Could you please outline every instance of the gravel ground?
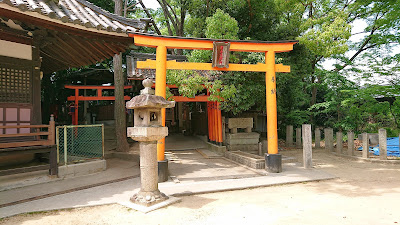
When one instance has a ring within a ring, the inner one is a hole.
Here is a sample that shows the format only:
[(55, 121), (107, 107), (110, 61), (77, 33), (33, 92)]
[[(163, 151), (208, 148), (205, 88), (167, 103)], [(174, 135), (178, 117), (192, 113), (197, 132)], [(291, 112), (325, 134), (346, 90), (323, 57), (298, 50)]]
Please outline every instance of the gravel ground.
[[(393, 165), (355, 161), (325, 153), (320, 149), (313, 153), (315, 167), (340, 177), (334, 180), (286, 185), (226, 192), (205, 194), (182, 197), (182, 202), (145, 214), (117, 205), (109, 205), (20, 215), (0, 220), (0, 224), (22, 224), (26, 225), (41, 224), (162, 224), (314, 224), (318, 225), (325, 224), (400, 224), (400, 164)], [(284, 155), (293, 156), (301, 156), (301, 151), (292, 150), (283, 152)]]

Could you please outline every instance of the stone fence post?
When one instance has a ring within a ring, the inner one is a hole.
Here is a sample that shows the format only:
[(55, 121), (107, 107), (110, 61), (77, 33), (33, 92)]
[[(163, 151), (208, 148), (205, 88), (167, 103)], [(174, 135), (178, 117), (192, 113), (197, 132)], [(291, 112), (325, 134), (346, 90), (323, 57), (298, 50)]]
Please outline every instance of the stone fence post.
[(301, 139), (301, 132), (302, 128), (296, 128), (296, 148), (301, 148), (302, 144)]
[(337, 131), (339, 132), (336, 132), (336, 137), (337, 141), (335, 142), (337, 142), (336, 149), (337, 154), (342, 154), (343, 146), (343, 133), (341, 131)]
[(309, 124), (303, 124), (302, 127), (302, 131), (303, 149), (303, 167), (307, 169), (312, 167), (312, 136), (311, 125)]
[(386, 160), (387, 158), (387, 134), (386, 129), (379, 129), (379, 156), (380, 154), (379, 158), (382, 160)]
[(362, 146), (363, 148), (362, 153), (362, 157), (365, 158), (369, 158), (369, 134), (367, 133), (363, 133), (362, 136)]
[(292, 147), (293, 145), (293, 127), (292, 125), (288, 125), (287, 127), (286, 125), (286, 147)]
[(349, 131), (347, 132), (348, 140), (348, 145), (347, 154), (351, 156), (354, 156), (354, 133), (353, 131)]
[(320, 148), (321, 135), (321, 131), (319, 127), (317, 128), (315, 128), (315, 148)]
[(329, 151), (329, 152), (333, 151), (333, 129), (331, 128), (326, 128), (324, 129), (325, 137), (325, 149)]

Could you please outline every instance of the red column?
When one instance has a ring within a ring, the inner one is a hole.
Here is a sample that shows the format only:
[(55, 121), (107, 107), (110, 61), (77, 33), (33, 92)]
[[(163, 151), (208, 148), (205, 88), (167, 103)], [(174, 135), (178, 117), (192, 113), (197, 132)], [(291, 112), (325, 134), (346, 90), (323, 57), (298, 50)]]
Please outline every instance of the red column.
[(77, 89), (79, 88), (75, 89), (75, 115), (74, 113), (75, 119), (75, 124), (72, 125), (78, 125), (78, 108), (79, 110), (78, 105), (78, 101), (79, 103), (78, 99), (79, 93), (79, 89)]
[(211, 136), (210, 140), (211, 142), (215, 141), (215, 120), (213, 102), (210, 102), (211, 121)]
[(218, 132), (219, 134), (218, 129), (218, 118), (217, 107), (217, 103), (215, 102), (213, 102), (214, 110), (214, 123), (215, 139), (216, 144), (218, 141), (218, 136), (219, 138)]
[(219, 107), (219, 102), (216, 102), (216, 107), (217, 117), (218, 121), (217, 119), (218, 134), (218, 138), (217, 142), (218, 144), (222, 144), (222, 120), (221, 111)]
[(211, 109), (210, 102), (207, 102), (207, 112), (208, 128), (208, 140), (211, 141)]

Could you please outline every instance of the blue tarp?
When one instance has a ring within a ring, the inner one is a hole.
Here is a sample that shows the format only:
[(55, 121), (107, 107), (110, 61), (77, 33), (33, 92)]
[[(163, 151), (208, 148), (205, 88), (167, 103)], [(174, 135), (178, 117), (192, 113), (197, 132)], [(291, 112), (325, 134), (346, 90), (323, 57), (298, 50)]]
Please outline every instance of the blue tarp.
[[(400, 157), (399, 144), (399, 137), (393, 137), (391, 138), (387, 138), (387, 156), (391, 156)], [(379, 145), (375, 146), (377, 147), (370, 147), (369, 151), (375, 155), (379, 155)], [(361, 147), (357, 149), (360, 150), (362, 150), (362, 147)]]

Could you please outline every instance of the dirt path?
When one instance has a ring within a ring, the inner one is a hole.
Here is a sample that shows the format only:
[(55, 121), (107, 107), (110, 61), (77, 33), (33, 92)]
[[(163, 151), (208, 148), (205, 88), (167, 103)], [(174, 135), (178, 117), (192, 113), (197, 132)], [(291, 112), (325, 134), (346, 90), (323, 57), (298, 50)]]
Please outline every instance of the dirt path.
[[(336, 175), (341, 178), (328, 181), (297, 184), (218, 193), (205, 194), (183, 197), (181, 202), (159, 210), (145, 214), (117, 205), (110, 205), (95, 207), (20, 215), (0, 220), (0, 224), (87, 224), (319, 224), (396, 224), (400, 223), (400, 164), (394, 165), (360, 162), (334, 156), (319, 150), (313, 153), (315, 167)], [(286, 155), (300, 155), (300, 152), (288, 151)]]

